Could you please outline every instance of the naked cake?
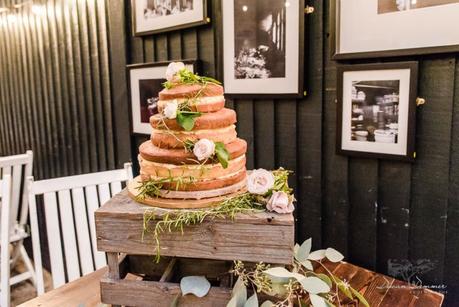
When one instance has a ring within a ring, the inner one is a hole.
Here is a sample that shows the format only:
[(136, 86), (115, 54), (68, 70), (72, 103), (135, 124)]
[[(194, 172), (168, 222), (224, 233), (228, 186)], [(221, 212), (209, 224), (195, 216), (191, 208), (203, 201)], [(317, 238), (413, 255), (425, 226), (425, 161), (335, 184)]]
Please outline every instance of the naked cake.
[(246, 155), (247, 145), (245, 141), (237, 137), (236, 126), (237, 119), (235, 111), (225, 107), (224, 89), (219, 82), (211, 78), (199, 76), (186, 69), (182, 63), (170, 63), (166, 76), (168, 81), (164, 84), (165, 88), (159, 93), (158, 108), (159, 113), (149, 118), (152, 129), (151, 139), (140, 145), (138, 158), (140, 167), (140, 175), (137, 179), (137, 190), (134, 194), (138, 200), (157, 198), (153, 203), (163, 200), (195, 200), (209, 200), (227, 195), (245, 191), (246, 181)]

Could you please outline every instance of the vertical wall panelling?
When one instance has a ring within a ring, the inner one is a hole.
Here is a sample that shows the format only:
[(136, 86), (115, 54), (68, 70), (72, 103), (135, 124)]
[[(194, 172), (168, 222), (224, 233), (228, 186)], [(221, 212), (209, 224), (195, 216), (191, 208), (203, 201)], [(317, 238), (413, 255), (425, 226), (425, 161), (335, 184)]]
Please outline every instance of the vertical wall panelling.
[(422, 276), (432, 283), (441, 283), (443, 278), (443, 265), (445, 258), (445, 245), (450, 161), (452, 114), (454, 91), (455, 58), (448, 57), (443, 59), (425, 60), (420, 66), (420, 74), (419, 95), (428, 101), (417, 114), (417, 127), (416, 138), (418, 158), (413, 166), (410, 227), (410, 248), (409, 255), (412, 260), (426, 259), (434, 264), (434, 269)]
[[(24, 152), (30, 148), (35, 152), (34, 175), (39, 179), (101, 170), (114, 167), (115, 155), (111, 104), (110, 75), (108, 42), (106, 7), (105, 1), (86, 0), (82, 1), (46, 0), (33, 2), (39, 9), (32, 12), (30, 4), (0, 16), (0, 110), (1, 116), (0, 131), (0, 155), (10, 155)], [(0, 1), (0, 7), (11, 7), (16, 1)]]

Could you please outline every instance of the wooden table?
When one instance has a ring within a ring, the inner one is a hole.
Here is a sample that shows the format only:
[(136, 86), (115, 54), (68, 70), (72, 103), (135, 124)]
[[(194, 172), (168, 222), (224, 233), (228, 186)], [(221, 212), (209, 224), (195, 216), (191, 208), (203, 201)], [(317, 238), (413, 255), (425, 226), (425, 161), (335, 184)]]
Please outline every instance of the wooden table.
[[(411, 288), (405, 283), (383, 275), (343, 262), (339, 264), (334, 264), (328, 263), (327, 268), (340, 278), (345, 279), (356, 289), (363, 293), (371, 306), (387, 307), (402, 306), (432, 307), (441, 306), (443, 299), (443, 295), (429, 290), (415, 290)], [(104, 268), (97, 271), (49, 292), (39, 297), (29, 301), (18, 307), (33, 307), (37, 306), (46, 307), (60, 307), (64, 306), (73, 307), (101, 307), (99, 281), (108, 269)], [(357, 306), (351, 302), (347, 302), (344, 306)]]

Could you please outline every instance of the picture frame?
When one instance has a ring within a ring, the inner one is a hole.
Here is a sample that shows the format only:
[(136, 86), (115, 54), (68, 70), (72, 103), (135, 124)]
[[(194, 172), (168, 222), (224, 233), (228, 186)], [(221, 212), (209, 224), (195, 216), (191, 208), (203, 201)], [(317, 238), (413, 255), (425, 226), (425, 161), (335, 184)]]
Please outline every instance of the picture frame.
[[(167, 68), (171, 61), (165, 61), (163, 62), (145, 63), (128, 65), (126, 71), (128, 81), (128, 88), (129, 106), (131, 125), (131, 134), (137, 134), (148, 135), (152, 133), (152, 128), (149, 122), (149, 117), (157, 113), (157, 109), (156, 105), (158, 94), (163, 88), (162, 84), (166, 81), (165, 77)], [(194, 72), (198, 72), (199, 62), (194, 59), (189, 59), (185, 60), (179, 60), (185, 64), (186, 68)]]
[(418, 74), (418, 62), (408, 62), (347, 65), (338, 65), (337, 70), (337, 113), (336, 150), (338, 154), (360, 157), (414, 161), (415, 157), (415, 139), (416, 101)]
[(208, 5), (207, 0), (131, 0), (132, 32), (132, 36), (141, 36), (167, 32), (206, 24), (211, 22), (208, 13)]
[(225, 94), (232, 98), (300, 98), (304, 96), (304, 31), (305, 23), (304, 0), (229, 0), (222, 2), (223, 36), (223, 83), (225, 87)]
[[(459, 52), (459, 31), (450, 31), (457, 26), (457, 17), (459, 13), (459, 0), (419, 0), (415, 1), (407, 0), (332, 0), (331, 5), (330, 20), (332, 24), (332, 60), (341, 60), (389, 57), (442, 53)], [(355, 16), (359, 16), (359, 22), (355, 22)], [(354, 35), (358, 31), (359, 35)]]

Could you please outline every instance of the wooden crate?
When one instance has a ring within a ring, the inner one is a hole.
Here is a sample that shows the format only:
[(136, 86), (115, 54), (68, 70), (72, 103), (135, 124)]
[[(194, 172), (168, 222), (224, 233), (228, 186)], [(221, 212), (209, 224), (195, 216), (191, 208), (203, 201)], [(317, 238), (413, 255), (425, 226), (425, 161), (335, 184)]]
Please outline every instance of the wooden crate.
[[(201, 224), (187, 227), (182, 235), (179, 231), (161, 233), (160, 237), (161, 247), (160, 252), (162, 256), (181, 257), (222, 260), (237, 260), (253, 262), (263, 261), (267, 263), (290, 264), (292, 260), (294, 241), (294, 219), (292, 214), (281, 215), (264, 212), (264, 213), (245, 215), (238, 215), (234, 221), (227, 219), (217, 219), (205, 221)], [(95, 212), (97, 240), (98, 250), (110, 253), (121, 253), (141, 255), (154, 255), (156, 245), (152, 234), (147, 234), (142, 241), (143, 223), (143, 215), (146, 209), (151, 211), (151, 207), (141, 205), (130, 198), (125, 189)], [(156, 222), (155, 219), (149, 223), (152, 230)]]
[[(229, 272), (231, 265), (231, 261), (226, 261), (163, 257), (157, 265), (151, 256), (129, 256), (121, 257), (116, 253), (108, 253), (109, 272), (101, 281), (100, 285), (102, 302), (106, 304), (132, 306), (148, 306), (169, 307), (176, 298), (179, 307), (195, 306), (212, 307), (225, 306), (231, 297), (232, 276)], [(183, 276), (205, 276), (210, 281), (212, 286), (208, 294), (202, 298), (191, 295), (182, 296), (179, 283)]]

